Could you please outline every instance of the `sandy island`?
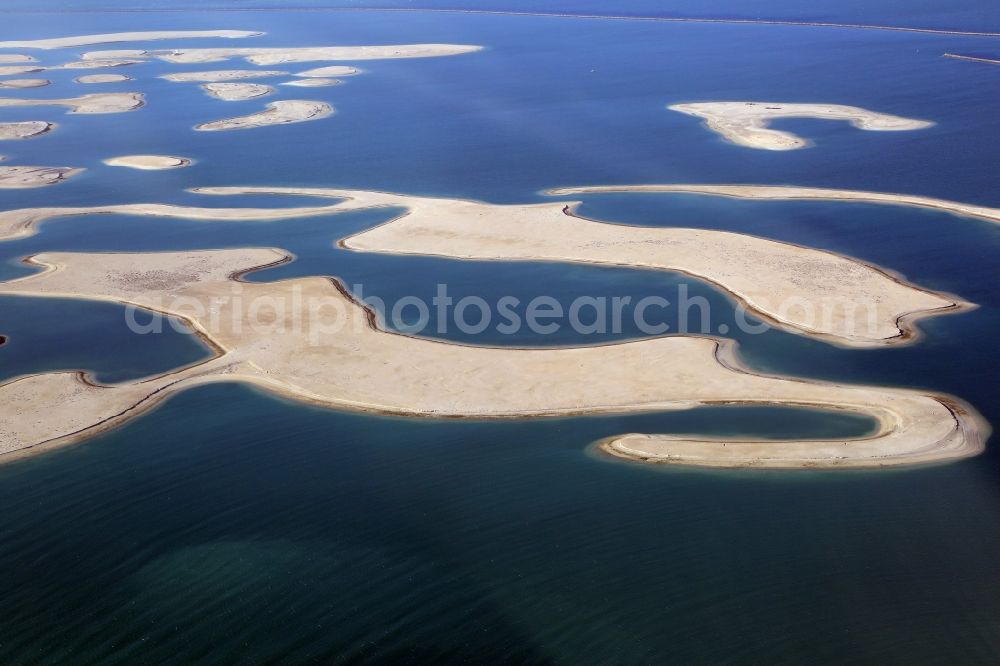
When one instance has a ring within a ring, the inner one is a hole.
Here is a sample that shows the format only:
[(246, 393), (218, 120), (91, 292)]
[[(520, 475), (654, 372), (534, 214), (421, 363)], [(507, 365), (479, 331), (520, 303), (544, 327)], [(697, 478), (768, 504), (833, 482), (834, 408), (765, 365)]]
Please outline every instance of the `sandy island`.
[(131, 77), (120, 74), (95, 74), (78, 77), (73, 81), (83, 84), (98, 84), (123, 82), (131, 80)]
[(71, 109), (70, 113), (83, 114), (98, 114), (117, 113), (131, 111), (138, 109), (144, 105), (145, 101), (144, 95), (140, 93), (93, 93), (74, 98), (54, 99), (30, 99), (0, 98), (0, 107), (7, 106), (65, 106)]
[[(293, 398), (335, 408), (424, 417), (512, 418), (680, 410), (706, 405), (769, 405), (838, 410), (869, 416), (877, 423), (876, 433), (855, 439), (752, 441), (660, 435), (623, 435), (603, 443), (604, 450), (619, 456), (665, 463), (733, 467), (873, 467), (947, 461), (981, 453), (989, 426), (968, 406), (953, 397), (909, 390), (848, 385), (757, 375), (739, 363), (733, 342), (700, 337), (674, 336), (599, 346), (552, 349), (489, 348), (440, 342), (379, 330), (372, 314), (352, 299), (337, 279), (314, 277), (240, 285), (240, 299), (233, 299), (234, 279), (252, 269), (282, 263), (290, 257), (276, 249), (229, 249), (194, 252), (121, 254), (47, 253), (30, 258), (44, 272), (0, 285), (0, 294), (40, 297), (80, 298), (127, 303), (169, 314), (188, 322), (219, 354), (210, 361), (134, 382), (103, 386), (81, 372), (56, 372), (19, 377), (0, 386), (0, 450), (4, 454), (30, 453), (86, 438), (133, 418), (174, 393), (211, 382), (246, 382)], [(270, 303), (269, 308), (235, 308), (233, 303)], [(305, 311), (319, 301), (326, 309)]]
[(206, 30), (204, 31), (151, 31), (127, 32), (86, 35), (57, 38), (0, 42), (0, 48), (17, 48), (56, 49), (106, 43), (138, 41), (150, 41), (172, 39), (205, 38), (241, 38), (259, 36), (265, 34), (261, 32), (233, 30)]
[(251, 114), (197, 125), (194, 129), (200, 131), (219, 131), (248, 129), (316, 120), (332, 115), (335, 109), (329, 104), (324, 102), (295, 100), (282, 100), (266, 104), (266, 110)]
[(13, 76), (23, 74), (42, 72), (46, 68), (39, 66), (31, 65), (27, 66), (19, 65), (13, 66), (0, 66), (0, 76)]
[(909, 342), (917, 336), (916, 322), (923, 318), (960, 311), (973, 306), (956, 296), (923, 289), (877, 267), (832, 253), (735, 233), (698, 229), (637, 227), (585, 219), (575, 214), (578, 202), (524, 205), (497, 205), (474, 201), (430, 198), (387, 193), (323, 188), (215, 187), (194, 190), (206, 194), (297, 194), (345, 199), (333, 207), (344, 211), (381, 207), (400, 207), (409, 211), (391, 222), (339, 241), (346, 248), (368, 252), (427, 255), (479, 260), (556, 261), (625, 266), (681, 272), (711, 283), (733, 295), (757, 315), (776, 326), (845, 347), (872, 347)]
[(342, 82), (337, 79), (315, 78), (304, 78), (283, 82), (279, 85), (299, 87), (322, 87), (338, 85)]
[(34, 78), (29, 78), (25, 79), (9, 79), (0, 81), (0, 88), (24, 89), (42, 87), (50, 85), (51, 81), (46, 79)]
[(207, 48), (156, 50), (108, 50), (87, 52), (81, 57), (85, 60), (115, 58), (155, 58), (172, 63), (205, 63), (226, 61), (231, 58), (240, 57), (253, 64), (261, 66), (303, 62), (437, 57), (459, 55), (481, 50), (482, 46), (445, 44), (411, 44), (405, 45), (351, 46), (243, 48)]
[(312, 69), (297, 73), (295, 76), (309, 78), (341, 78), (360, 74), (363, 71), (355, 67), (336, 65), (334, 66), (326, 66)]
[(42, 135), (50, 131), (54, 128), (54, 124), (43, 121), (22, 121), (20, 122), (12, 122), (0, 123), (0, 140), (14, 140), (30, 138)]
[(217, 71), (189, 72), (167, 74), (159, 77), (174, 82), (220, 82), (244, 79), (272, 77), (287, 75), (289, 72), (281, 71), (253, 70), (221, 70)]
[(805, 200), (850, 201), (937, 209), (959, 216), (985, 220), (1000, 224), (1000, 208), (995, 208), (916, 195), (791, 186), (688, 184), (651, 184), (647, 185), (620, 185), (559, 188), (548, 190), (547, 194), (562, 196), (581, 194), (626, 192), (641, 193), (687, 193), (750, 199), (773, 200)]
[(141, 64), (145, 62), (141, 60), (117, 59), (110, 59), (106, 60), (98, 60), (76, 61), (63, 64), (56, 67), (46, 68), (47, 69), (68, 69), (72, 70), (85, 69), (94, 69), (111, 68)]
[(875, 112), (857, 107), (828, 104), (795, 104), (752, 102), (707, 102), (670, 105), (669, 109), (704, 119), (707, 128), (717, 133), (730, 142), (745, 147), (768, 150), (792, 150), (807, 147), (810, 142), (792, 133), (768, 128), (770, 121), (781, 118), (811, 118), (849, 121), (857, 129), (876, 131), (901, 131), (922, 129), (933, 126), (934, 123)]
[(11, 166), (0, 166), (0, 188), (9, 189), (33, 188), (61, 183), (72, 176), (83, 171), (83, 169), (66, 167)]
[(269, 95), (275, 92), (275, 89), (271, 86), (263, 84), (251, 83), (207, 83), (200, 86), (209, 96), (226, 101), (241, 101)]
[(125, 167), (143, 170), (159, 170), (179, 168), (190, 166), (192, 162), (190, 159), (181, 157), (157, 155), (128, 155), (104, 160), (104, 163), (109, 166)]
[(0, 64), (4, 64), (32, 62), (38, 61), (33, 56), (18, 54), (0, 54)]

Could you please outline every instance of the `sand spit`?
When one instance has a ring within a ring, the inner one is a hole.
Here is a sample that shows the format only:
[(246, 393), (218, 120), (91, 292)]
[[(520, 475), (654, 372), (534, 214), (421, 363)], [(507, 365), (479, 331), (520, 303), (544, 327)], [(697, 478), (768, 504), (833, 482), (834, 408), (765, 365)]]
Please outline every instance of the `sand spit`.
[(315, 78), (304, 78), (283, 82), (279, 85), (299, 87), (324, 87), (337, 85), (341, 83), (341, 81), (337, 79)]
[(83, 171), (83, 169), (66, 167), (9, 166), (8, 166), (0, 168), (0, 189), (12, 189), (33, 188), (61, 183), (71, 176)]
[(52, 82), (46, 79), (34, 78), (30, 78), (28, 79), (10, 79), (0, 81), (0, 88), (27, 89), (32, 88), (43, 87), (48, 85)]
[(282, 100), (266, 104), (266, 110), (244, 116), (236, 117), (197, 125), (194, 129), (200, 131), (219, 131), (248, 129), (316, 120), (329, 116), (335, 111), (329, 103), (314, 101), (290, 100)]
[(579, 202), (523, 205), (496, 205), (474, 201), (428, 198), (388, 193), (321, 188), (213, 187), (194, 190), (206, 194), (298, 194), (346, 199), (333, 207), (344, 211), (380, 207), (401, 207), (409, 211), (391, 222), (339, 241), (346, 248), (368, 252), (438, 256), (478, 260), (557, 261), (624, 266), (680, 272), (702, 279), (732, 294), (756, 314), (779, 327), (844, 347), (872, 347), (909, 342), (919, 333), (914, 323), (923, 318), (959, 311), (972, 306), (955, 296), (923, 289), (871, 265), (836, 254), (741, 234), (699, 229), (636, 227), (584, 219), (574, 213)]
[(164, 75), (160, 78), (174, 82), (220, 82), (252, 78), (259, 78), (283, 76), (289, 72), (279, 71), (251, 70), (220, 70), (214, 71), (176, 73)]
[(0, 64), (4, 64), (32, 62), (38, 61), (33, 56), (17, 54), (0, 54)]
[(254, 83), (207, 83), (200, 86), (209, 96), (226, 101), (241, 101), (269, 95), (276, 91), (272, 86)]
[(857, 107), (827, 104), (794, 104), (755, 102), (706, 102), (670, 105), (669, 109), (704, 119), (707, 128), (719, 134), (725, 139), (740, 146), (768, 150), (792, 150), (807, 147), (810, 142), (792, 133), (771, 129), (767, 126), (772, 120), (782, 118), (811, 118), (849, 121), (857, 129), (876, 131), (901, 131), (922, 129), (933, 126), (934, 123), (875, 112)]
[(13, 66), (0, 66), (0, 76), (13, 76), (22, 74), (35, 73), (43, 71), (45, 67), (30, 65), (27, 66), (19, 65)]
[(129, 155), (103, 160), (106, 165), (132, 168), (143, 170), (159, 170), (179, 168), (190, 166), (192, 162), (190, 159), (181, 157), (157, 155)]
[(295, 74), (295, 76), (309, 78), (333, 78), (353, 76), (362, 73), (362, 70), (354, 67), (335, 65), (316, 68), (308, 70)]
[(18, 122), (0, 123), (0, 140), (15, 140), (35, 137), (46, 133), (50, 131), (54, 128), (54, 124), (43, 121), (24, 121)]
[[(219, 356), (207, 362), (131, 383), (101, 385), (82, 373), (49, 373), (20, 377), (0, 386), (0, 402), (11, 407), (0, 413), (0, 452), (9, 454), (74, 442), (125, 422), (175, 392), (210, 382), (244, 381), (284, 395), (330, 407), (425, 417), (508, 418), (689, 409), (697, 406), (725, 404), (774, 405), (843, 410), (875, 418), (878, 432), (866, 437), (834, 441), (735, 442), (731, 440), (624, 435), (605, 445), (616, 454), (678, 464), (769, 467), (873, 467), (952, 460), (981, 453), (988, 428), (970, 407), (951, 397), (908, 390), (833, 384), (758, 375), (739, 364), (733, 343), (709, 338), (678, 336), (599, 346), (555, 349), (492, 348), (445, 343), (384, 331), (335, 279), (315, 277), (239, 285), (239, 298), (234, 300), (234, 275), (288, 260), (287, 254), (275, 249), (235, 249), (192, 252), (123, 254), (45, 253), (29, 260), (44, 272), (0, 285), (0, 295), (83, 298), (131, 304), (180, 317), (215, 347)], [(243, 308), (242, 303), (265, 303), (269, 308)]]
[(582, 194), (628, 192), (645, 193), (688, 193), (749, 199), (776, 200), (807, 200), (850, 201), (937, 209), (959, 216), (981, 219), (1000, 224), (1000, 209), (916, 195), (791, 186), (727, 185), (697, 184), (653, 184), (649, 185), (629, 185), (558, 188), (546, 191), (550, 195), (567, 196)]
[(123, 82), (131, 80), (131, 77), (119, 74), (95, 74), (78, 77), (73, 81), (83, 84), (93, 84), (114, 83)]
[[(116, 214), (147, 217), (180, 218), (194, 220), (235, 221), (268, 221), (299, 218), (336, 213), (341, 209), (335, 205), (269, 209), (247, 208), (206, 208), (160, 204), (144, 204), (140, 203), (89, 207), (50, 207), (18, 209), (0, 212), (0, 242), (33, 236), (39, 224), (51, 219), (87, 215)], [(169, 157), (167, 159), (186, 159)]]
[(7, 106), (65, 106), (71, 108), (71, 113), (84, 114), (102, 114), (126, 112), (135, 110), (143, 106), (145, 102), (144, 94), (138, 93), (95, 93), (74, 98), (54, 99), (30, 99), (0, 98), (0, 107)]
[(82, 54), (84, 60), (111, 58), (136, 58), (149, 57), (175, 63), (205, 63), (226, 61), (231, 58), (240, 57), (253, 64), (263, 66), (302, 62), (437, 57), (459, 55), (481, 50), (482, 46), (442, 44), (413, 44), (407, 45), (351, 46), (245, 48), (197, 48), (193, 49), (93, 51)]
[(0, 42), (0, 48), (18, 48), (55, 49), (117, 42), (150, 41), (173, 39), (206, 38), (239, 38), (259, 36), (265, 33), (255, 31), (223, 30), (209, 31), (150, 31), (97, 34), (45, 39)]
[(991, 64), (1000, 65), (1000, 60), (987, 58), (962, 55), (949, 53), (944, 53), (943, 57), (960, 60), (984, 63)]

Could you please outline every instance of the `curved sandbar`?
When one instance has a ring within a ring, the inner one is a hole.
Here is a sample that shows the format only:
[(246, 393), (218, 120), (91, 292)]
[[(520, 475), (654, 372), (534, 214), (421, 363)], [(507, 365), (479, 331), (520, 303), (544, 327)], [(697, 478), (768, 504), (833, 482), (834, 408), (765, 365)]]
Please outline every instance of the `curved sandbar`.
[(480, 45), (431, 44), (409, 44), (403, 45), (350, 46), (240, 48), (205, 48), (158, 50), (129, 50), (95, 51), (84, 53), (82, 58), (86, 60), (110, 58), (155, 58), (172, 63), (199, 63), (220, 62), (236, 57), (242, 57), (248, 62), (261, 66), (303, 62), (437, 57), (459, 55), (481, 50)]
[[(235, 285), (233, 276), (288, 260), (286, 253), (273, 249), (234, 249), (193, 252), (121, 254), (46, 253), (30, 259), (45, 271), (0, 285), (0, 295), (83, 298), (126, 303), (172, 315), (184, 320), (216, 349), (218, 356), (207, 362), (130, 383), (100, 385), (84, 373), (50, 373), (20, 377), (0, 386), (0, 403), (9, 407), (0, 413), (0, 453), (27, 452), (83, 439), (124, 422), (176, 392), (210, 382), (243, 381), (293, 398), (336, 408), (427, 417), (505, 418), (673, 410), (724, 404), (774, 405), (843, 410), (872, 417), (879, 423), (875, 435), (835, 442), (803, 440), (753, 443), (736, 452), (732, 440), (700, 439), (696, 445), (656, 435), (655, 459), (678, 464), (772, 467), (872, 467), (946, 461), (981, 453), (989, 428), (971, 408), (952, 397), (909, 390), (835, 384), (753, 374), (735, 360), (734, 343), (709, 338), (676, 336), (592, 347), (523, 349), (470, 346), (423, 339), (379, 329), (372, 313), (354, 301), (336, 279), (317, 277)], [(617, 451), (646, 455), (649, 444), (635, 444), (633, 436), (621, 436)]]
[(206, 208), (161, 204), (148, 204), (141, 203), (86, 207), (48, 207), (19, 209), (0, 212), (0, 242), (29, 237), (36, 233), (37, 226), (48, 220), (74, 216), (114, 214), (148, 217), (180, 218), (193, 220), (236, 221), (256, 221), (294, 219), (335, 213), (341, 210), (335, 205), (269, 209), (247, 208)]
[(7, 189), (18, 189), (39, 187), (61, 183), (70, 177), (84, 170), (80, 168), (58, 167), (16, 166), (0, 167), (0, 188)]
[(805, 200), (850, 201), (937, 209), (959, 216), (981, 219), (1000, 224), (1000, 208), (988, 207), (917, 195), (885, 193), (853, 190), (791, 186), (688, 184), (651, 184), (647, 185), (622, 185), (557, 188), (548, 190), (547, 194), (561, 196), (581, 194), (634, 192), (641, 193), (687, 193), (748, 199), (775, 200)]
[(326, 66), (312, 69), (297, 73), (295, 76), (309, 78), (339, 78), (357, 75), (363, 71), (352, 66), (333, 65), (335, 66)]
[(144, 105), (145, 99), (143, 93), (95, 93), (80, 96), (75, 98), (53, 99), (30, 99), (0, 98), (0, 107), (7, 106), (65, 106), (71, 109), (70, 113), (83, 114), (97, 114), (118, 113), (136, 110)]
[(34, 78), (28, 78), (26, 79), (11, 79), (0, 81), (0, 88), (5, 88), (24, 89), (42, 87), (50, 85), (51, 81), (46, 79)]
[(83, 84), (92, 84), (113, 83), (129, 81), (132, 78), (125, 75), (119, 74), (95, 74), (78, 77), (73, 81)]
[(979, 62), (983, 63), (1000, 65), (1000, 60), (988, 58), (970, 56), (948, 53), (944, 53), (943, 57), (967, 61)]
[(16, 140), (37, 137), (50, 131), (54, 128), (54, 124), (44, 121), (23, 121), (19, 122), (10, 122), (0, 123), (0, 140)]
[(283, 82), (279, 85), (299, 87), (324, 87), (337, 85), (341, 83), (341, 81), (337, 79), (315, 78), (305, 78)]
[(922, 129), (933, 126), (932, 122), (911, 119), (872, 111), (858, 107), (829, 104), (796, 104), (753, 102), (706, 102), (669, 105), (669, 109), (704, 119), (706, 128), (717, 133), (730, 142), (745, 147), (769, 150), (791, 150), (803, 148), (809, 145), (808, 141), (790, 132), (775, 130), (767, 127), (772, 120), (782, 118), (811, 118), (849, 121), (857, 129), (876, 131), (901, 131)]
[(247, 100), (272, 94), (275, 90), (272, 86), (254, 83), (207, 83), (200, 86), (210, 96), (225, 101), (240, 101)]
[(282, 100), (266, 104), (266, 110), (243, 116), (206, 123), (195, 126), (194, 130), (203, 131), (219, 131), (248, 129), (316, 120), (332, 115), (334, 111), (331, 105), (324, 102), (296, 100)]
[(153, 155), (128, 155), (104, 160), (104, 163), (109, 166), (113, 166), (126, 167), (143, 170), (159, 170), (179, 168), (190, 166), (192, 162), (187, 158), (171, 156)]
[(961, 310), (971, 305), (954, 296), (923, 289), (858, 260), (831, 253), (741, 234), (701, 229), (636, 227), (585, 219), (574, 214), (579, 202), (524, 205), (497, 205), (474, 201), (420, 197), (388, 193), (324, 188), (214, 187), (194, 190), (205, 194), (296, 194), (346, 199), (333, 208), (348, 210), (381, 207), (404, 207), (408, 212), (390, 222), (339, 241), (346, 248), (369, 252), (427, 255), (479, 260), (558, 261), (624, 266), (682, 272), (712, 283), (736, 297), (759, 316), (780, 327), (846, 347), (873, 347), (910, 341), (917, 335), (916, 322), (923, 318)]
[(239, 38), (259, 36), (266, 33), (254, 31), (228, 30), (205, 30), (203, 31), (149, 31), (127, 32), (85, 35), (56, 38), (0, 42), (0, 48), (20, 48), (55, 49), (106, 43), (138, 41), (150, 41), (172, 39), (205, 38)]
[(289, 73), (282, 71), (250, 70), (221, 70), (217, 71), (189, 72), (167, 74), (159, 77), (174, 82), (222, 82), (242, 79), (271, 77), (287, 75)]

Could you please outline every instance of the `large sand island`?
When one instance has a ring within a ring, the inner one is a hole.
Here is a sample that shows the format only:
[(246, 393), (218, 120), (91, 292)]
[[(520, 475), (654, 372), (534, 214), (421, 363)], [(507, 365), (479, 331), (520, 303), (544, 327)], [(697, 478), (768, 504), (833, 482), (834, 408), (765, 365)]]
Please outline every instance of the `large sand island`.
[(71, 176), (83, 171), (83, 169), (67, 167), (15, 166), (0, 166), (0, 189), (18, 189), (39, 187), (61, 183)]
[(272, 70), (219, 70), (217, 71), (183, 72), (164, 75), (160, 78), (174, 82), (223, 82), (243, 79), (273, 77), (287, 75), (289, 72)]
[(115, 58), (155, 58), (172, 63), (201, 63), (220, 62), (236, 57), (241, 57), (253, 64), (261, 66), (305, 62), (437, 57), (459, 55), (481, 50), (482, 46), (472, 45), (438, 44), (408, 44), (402, 45), (351, 46), (230, 48), (207, 48), (156, 50), (113, 50), (93, 51), (82, 54), (84, 60)]
[(142, 93), (95, 93), (73, 98), (55, 99), (32, 99), (0, 98), (0, 107), (31, 106), (65, 106), (71, 109), (70, 113), (81, 114), (102, 114), (126, 112), (136, 110), (144, 105), (145, 99)]
[[(42, 254), (30, 259), (44, 271), (0, 286), (0, 294), (97, 299), (131, 304), (173, 315), (189, 323), (218, 353), (212, 360), (158, 376), (116, 385), (102, 385), (83, 373), (61, 372), (24, 376), (0, 385), (0, 402), (10, 407), (0, 414), (0, 453), (27, 453), (83, 439), (131, 419), (177, 391), (211, 382), (247, 382), (294, 398), (332, 407), (425, 417), (505, 418), (690, 409), (702, 405), (774, 405), (841, 410), (872, 417), (878, 426), (872, 435), (853, 439), (737, 442), (729, 439), (623, 435), (603, 445), (609, 452), (638, 459), (677, 464), (770, 467), (871, 467), (945, 461), (979, 454), (989, 427), (969, 407), (953, 397), (907, 390), (834, 384), (759, 375), (738, 364), (733, 342), (700, 337), (675, 336), (600, 346), (554, 349), (491, 348), (445, 343), (379, 330), (372, 314), (352, 299), (336, 279), (317, 277), (239, 285), (239, 299), (234, 299), (235, 279), (249, 270), (289, 260), (284, 252), (272, 249), (236, 249), (193, 252), (124, 254)], [(268, 308), (236, 307), (235, 303), (269, 303)]]
[(563, 261), (639, 267), (682, 272), (712, 283), (739, 299), (752, 311), (777, 326), (843, 346), (868, 347), (907, 342), (916, 336), (915, 322), (925, 317), (958, 311), (970, 305), (953, 295), (922, 289), (863, 262), (827, 252), (734, 233), (697, 229), (636, 227), (584, 219), (574, 214), (577, 202), (525, 205), (496, 205), (473, 201), (419, 197), (389, 193), (320, 188), (197, 188), (205, 194), (299, 194), (346, 199), (335, 208), (350, 210), (378, 207), (400, 207), (409, 211), (391, 222), (340, 241), (344, 247), (361, 251), (442, 256), (462, 259)]
[(77, 83), (86, 84), (98, 84), (123, 82), (131, 80), (130, 76), (119, 74), (94, 74), (90, 75), (84, 75), (73, 80)]
[(911, 119), (872, 111), (858, 107), (830, 104), (798, 104), (755, 102), (706, 102), (670, 105), (666, 108), (704, 119), (706, 128), (718, 133), (725, 139), (740, 146), (768, 150), (791, 150), (803, 148), (809, 145), (808, 141), (792, 133), (768, 128), (769, 123), (773, 120), (783, 118), (811, 118), (849, 121), (857, 129), (876, 131), (901, 131), (922, 129), (933, 126), (932, 122)]
[(269, 95), (274, 93), (275, 89), (271, 86), (263, 84), (253, 83), (207, 83), (200, 86), (210, 96), (225, 101), (241, 101)]
[(179, 168), (191, 165), (191, 160), (187, 158), (173, 156), (155, 155), (131, 155), (127, 156), (122, 156), (105, 160), (104, 163), (109, 166), (127, 167), (142, 170), (159, 170)]
[(0, 123), (0, 140), (15, 140), (35, 137), (46, 133), (50, 131), (54, 128), (54, 124), (44, 121), (21, 121), (19, 122), (12, 122)]
[(41, 87), (50, 85), (51, 81), (46, 79), (36, 78), (27, 78), (23, 79), (12, 79), (0, 80), (0, 88), (25, 89)]
[(688, 193), (748, 199), (775, 200), (808, 200), (845, 201), (930, 208), (945, 211), (955, 215), (986, 220), (1000, 224), (1000, 208), (996, 208), (946, 200), (918, 195), (792, 186), (689, 184), (650, 184), (646, 185), (622, 185), (557, 188), (546, 191), (550, 195), (569, 196), (578, 194), (627, 192), (640, 193)]
[(218, 131), (247, 129), (317, 120), (333, 114), (334, 110), (330, 104), (317, 101), (291, 100), (282, 100), (268, 103), (265, 110), (251, 114), (197, 125), (195, 129), (201, 131)]
[(213, 30), (193, 31), (186, 30), (182, 31), (151, 31), (127, 32), (86, 35), (57, 38), (0, 42), (0, 48), (16, 48), (55, 49), (115, 42), (148, 41), (174, 39), (205, 38), (239, 38), (259, 36), (265, 34), (261, 32), (234, 30)]

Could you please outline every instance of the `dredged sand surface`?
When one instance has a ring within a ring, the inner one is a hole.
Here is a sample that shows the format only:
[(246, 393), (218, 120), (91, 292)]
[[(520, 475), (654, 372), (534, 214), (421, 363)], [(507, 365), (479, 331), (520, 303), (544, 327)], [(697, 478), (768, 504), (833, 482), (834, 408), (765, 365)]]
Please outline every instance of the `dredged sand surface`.
[(937, 209), (959, 216), (981, 219), (1000, 224), (1000, 208), (996, 208), (916, 195), (873, 192), (867, 191), (791, 186), (688, 184), (650, 184), (646, 185), (623, 185), (558, 188), (547, 190), (548, 194), (566, 196), (578, 194), (628, 192), (667, 193), (671, 192), (700, 194), (748, 199), (777, 200), (805, 200), (850, 201)]
[(282, 100), (266, 104), (266, 110), (251, 114), (197, 125), (195, 129), (201, 131), (220, 131), (249, 129), (317, 120), (331, 115), (334, 111), (332, 106), (326, 102), (295, 100)]
[(0, 54), (0, 64), (4, 64), (32, 62), (36, 62), (36, 58), (30, 55), (14, 54)]
[(32, 65), (16, 65), (12, 66), (0, 66), (0, 76), (13, 76), (23, 74), (42, 72), (45, 68), (40, 66)]
[(39, 78), (28, 78), (26, 79), (9, 79), (0, 81), (0, 88), (24, 89), (42, 87), (49, 85), (51, 81)]
[(63, 37), (57, 38), (0, 42), (0, 48), (20, 48), (55, 49), (106, 43), (140, 41), (150, 41), (172, 39), (205, 38), (239, 38), (261, 36), (262, 32), (234, 30), (220, 30), (188, 31), (147, 31), (98, 34)]
[(78, 173), (84, 169), (65, 167), (13, 166), (0, 166), (0, 189), (14, 189), (31, 188), (57, 184)]
[(251, 83), (207, 83), (200, 86), (209, 96), (226, 101), (241, 101), (269, 95), (276, 90), (271, 86), (263, 84)]
[(187, 158), (173, 156), (155, 155), (128, 155), (104, 160), (105, 165), (125, 167), (143, 170), (159, 170), (179, 168), (191, 165), (191, 160)]
[(223, 82), (243, 79), (273, 77), (287, 75), (286, 71), (250, 70), (220, 70), (216, 71), (189, 72), (166, 74), (160, 78), (174, 82)]
[(22, 121), (20, 122), (12, 122), (0, 123), (0, 140), (15, 140), (35, 137), (46, 133), (50, 131), (54, 128), (54, 124), (43, 121)]
[(315, 61), (343, 61), (385, 59), (437, 57), (459, 55), (481, 50), (482, 46), (472, 45), (438, 44), (408, 44), (402, 45), (349, 46), (237, 48), (206, 48), (158, 50), (108, 50), (87, 52), (82, 55), (84, 60), (114, 58), (138, 58), (149, 57), (175, 63), (199, 63), (220, 62), (239, 56), (256, 65), (262, 66)]
[(704, 119), (706, 127), (733, 143), (745, 147), (769, 150), (791, 150), (803, 148), (809, 145), (808, 141), (790, 132), (775, 130), (767, 127), (772, 120), (783, 118), (811, 118), (849, 121), (857, 129), (877, 131), (901, 131), (922, 129), (933, 126), (932, 122), (911, 119), (872, 111), (858, 107), (829, 104), (797, 104), (754, 102), (706, 102), (670, 105), (666, 108)]
[(279, 85), (299, 87), (324, 87), (337, 85), (341, 83), (341, 81), (337, 79), (315, 78), (304, 78), (283, 82)]
[(99, 93), (89, 94), (73, 98), (53, 99), (30, 99), (0, 98), (0, 107), (9, 106), (65, 106), (71, 109), (70, 113), (85, 114), (97, 114), (118, 113), (136, 110), (144, 105), (145, 101), (144, 94), (130, 92), (128, 93)]
[(131, 383), (101, 385), (83, 373), (60, 372), (25, 376), (0, 385), (0, 402), (10, 407), (0, 412), (0, 453), (16, 454), (76, 441), (121, 424), (178, 391), (210, 382), (237, 381), (330, 407), (429, 417), (503, 418), (673, 410), (720, 404), (776, 405), (841, 410), (871, 416), (878, 424), (874, 435), (852, 439), (738, 442), (734, 440), (656, 435), (623, 435), (603, 444), (614, 455), (675, 464), (770, 467), (872, 467), (946, 461), (981, 453), (988, 427), (971, 408), (952, 397), (909, 390), (845, 385), (758, 375), (739, 364), (732, 342), (699, 337), (667, 337), (600, 346), (554, 349), (493, 348), (444, 343), (380, 330), (371, 313), (355, 302), (335, 279), (316, 277), (240, 285), (235, 299), (234, 275), (287, 260), (287, 254), (275, 249), (235, 249), (194, 252), (127, 254), (43, 254), (31, 258), (44, 272), (0, 285), (0, 294), (94, 299), (127, 303), (178, 316), (214, 346), (219, 356), (207, 362)]
[(297, 73), (295, 76), (309, 78), (341, 78), (360, 74), (362, 70), (349, 66), (333, 65), (335, 66), (326, 66), (312, 69)]
[(129, 81), (131, 78), (125, 75), (117, 74), (95, 74), (93, 75), (87, 75), (75, 78), (75, 82), (85, 84), (91, 84), (114, 83)]
[(345, 199), (333, 207), (344, 211), (378, 207), (401, 207), (408, 212), (390, 222), (340, 241), (344, 247), (367, 252), (427, 255), (479, 260), (558, 261), (626, 266), (682, 272), (712, 283), (736, 297), (757, 315), (782, 328), (847, 347), (874, 347), (911, 341), (918, 333), (914, 323), (923, 318), (953, 312), (971, 305), (954, 296), (923, 289), (869, 264), (836, 254), (740, 234), (700, 229), (636, 227), (590, 220), (575, 215), (576, 202), (524, 205), (496, 205), (481, 202), (329, 188), (217, 187), (196, 189), (205, 194), (301, 194)]

